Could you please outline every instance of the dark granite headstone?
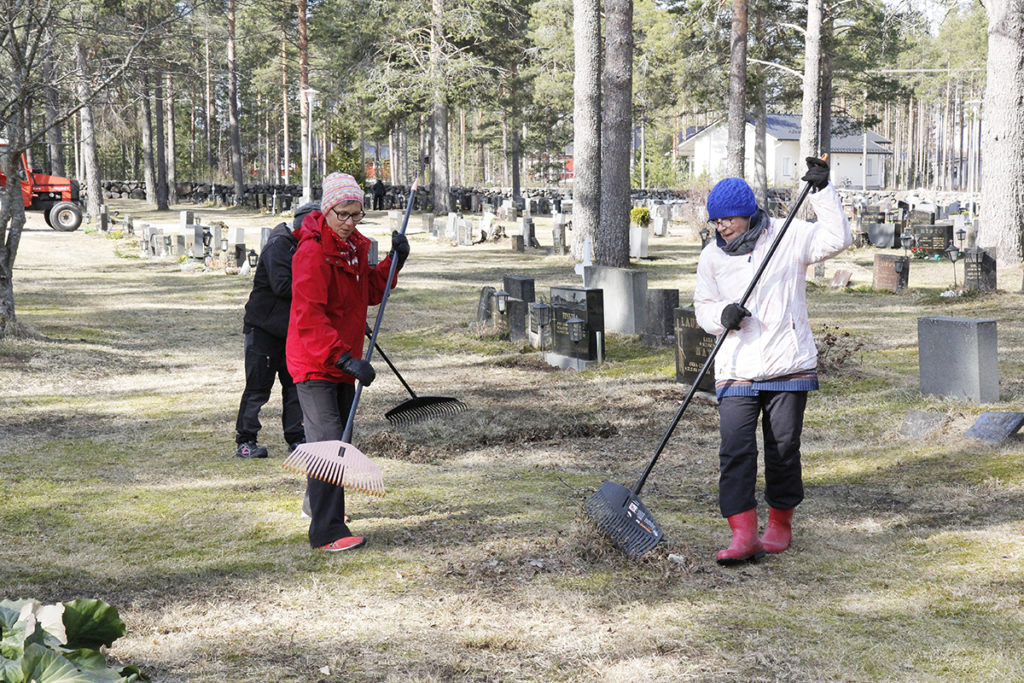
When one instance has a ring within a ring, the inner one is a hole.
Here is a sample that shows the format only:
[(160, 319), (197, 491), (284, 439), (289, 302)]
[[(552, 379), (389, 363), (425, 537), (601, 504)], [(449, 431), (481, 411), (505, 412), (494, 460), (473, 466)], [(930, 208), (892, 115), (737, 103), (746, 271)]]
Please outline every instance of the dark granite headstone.
[(675, 335), (675, 311), (679, 306), (679, 289), (647, 289), (647, 296), (646, 334), (660, 338), (664, 338)]
[(876, 254), (874, 256), (873, 280), (872, 289), (897, 292), (905, 290), (908, 286), (909, 270), (909, 261), (906, 257), (887, 254)]
[(235, 263), (237, 267), (241, 268), (247, 259), (247, 250), (244, 243), (235, 244)]
[(984, 412), (972, 426), (966, 431), (964, 435), (994, 444), (1000, 443), (1016, 433), (1024, 424), (1024, 413), (1016, 412)]
[(535, 286), (534, 279), (525, 276), (515, 275), (505, 275), (503, 278), (503, 287), (510, 297), (529, 302), (535, 301)]
[(997, 325), (995, 320), (971, 319), (937, 316), (918, 318), (918, 341), (920, 388), (922, 394), (927, 394), (972, 400), (978, 402), (993, 402), (999, 400), (999, 378), (997, 352)]
[(528, 340), (527, 330), (529, 314), (529, 302), (518, 299), (508, 298), (506, 306), (506, 315), (508, 333), (510, 342), (523, 342)]
[(525, 244), (524, 239), (522, 235), (512, 235), (512, 251), (523, 253), (525, 250)]
[(944, 251), (953, 239), (954, 225), (932, 224), (921, 224), (913, 227), (912, 232), (915, 238), (915, 246), (924, 250), (929, 255), (944, 255)]
[[(586, 360), (597, 360), (599, 353), (599, 345), (603, 344), (604, 328), (604, 314), (603, 291), (599, 289), (587, 289), (576, 287), (552, 287), (550, 303), (552, 307), (552, 340), (554, 353), (571, 358)], [(567, 321), (575, 317), (584, 320), (584, 338), (578, 342), (574, 342), (570, 339)]]
[(965, 251), (964, 256), (965, 266), (964, 289), (969, 290), (973, 289), (982, 292), (991, 292), (996, 290), (997, 276), (996, 260), (983, 249), (979, 248), (972, 248)]
[[(681, 383), (692, 384), (714, 348), (717, 338), (705, 332), (697, 323), (694, 307), (684, 307), (675, 309), (676, 362), (676, 380)], [(715, 389), (714, 376), (714, 368), (711, 367), (698, 385), (699, 390), (713, 393)]]
[(916, 209), (910, 211), (907, 218), (909, 225), (916, 227), (922, 225), (934, 225), (937, 217), (935, 211), (924, 211)]
[(901, 232), (899, 224), (891, 223), (864, 223), (863, 228), (866, 233), (871, 244), (878, 248), (893, 248), (900, 246), (899, 239)]

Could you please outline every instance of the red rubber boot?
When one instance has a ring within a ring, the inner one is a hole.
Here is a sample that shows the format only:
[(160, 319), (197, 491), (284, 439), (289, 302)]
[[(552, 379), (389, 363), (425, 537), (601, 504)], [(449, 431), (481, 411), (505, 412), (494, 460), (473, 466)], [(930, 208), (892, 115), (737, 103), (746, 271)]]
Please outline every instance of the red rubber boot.
[(724, 565), (731, 565), (758, 559), (764, 556), (765, 550), (758, 538), (757, 531), (758, 522), (756, 509), (751, 509), (727, 518), (733, 533), (732, 540), (728, 548), (717, 553), (717, 563)]
[(792, 537), (791, 522), (795, 509), (781, 510), (774, 508), (769, 508), (769, 519), (761, 540), (765, 551), (769, 553), (781, 553), (789, 547)]

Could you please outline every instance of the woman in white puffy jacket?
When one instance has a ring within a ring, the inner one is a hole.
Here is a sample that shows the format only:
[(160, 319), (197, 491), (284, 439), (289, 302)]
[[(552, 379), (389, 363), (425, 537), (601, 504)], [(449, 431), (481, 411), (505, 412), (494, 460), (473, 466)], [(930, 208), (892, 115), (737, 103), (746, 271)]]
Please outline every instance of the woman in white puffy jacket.
[[(745, 304), (738, 304), (784, 223), (759, 209), (750, 186), (740, 178), (725, 178), (714, 187), (707, 199), (708, 217), (717, 229), (716, 242), (706, 245), (699, 258), (694, 302), (698, 324), (710, 334), (728, 333), (715, 359), (716, 394), (719, 402), (721, 447), (720, 452), (719, 505), (733, 532), (731, 545), (717, 554), (719, 564), (735, 564), (785, 550), (790, 545), (793, 510), (804, 499), (799, 449), (807, 391), (817, 390), (817, 352), (808, 318), (805, 295), (806, 271), (809, 265), (836, 255), (852, 243), (851, 231), (837, 193), (829, 181), (829, 167), (823, 160), (808, 158), (808, 173), (802, 178), (811, 185), (810, 203), (818, 220), (814, 223), (794, 219)], [(765, 498), (770, 514), (763, 537), (759, 538), (755, 491), (758, 458), (756, 432), (761, 417), (765, 456)]]

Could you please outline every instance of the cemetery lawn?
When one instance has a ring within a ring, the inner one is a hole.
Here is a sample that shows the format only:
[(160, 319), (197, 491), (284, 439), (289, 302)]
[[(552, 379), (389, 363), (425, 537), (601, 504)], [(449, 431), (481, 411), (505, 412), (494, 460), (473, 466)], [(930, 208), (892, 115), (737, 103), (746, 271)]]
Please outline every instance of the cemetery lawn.
[[(419, 395), (457, 396), (469, 409), (453, 418), (392, 429), (382, 415), (409, 396), (383, 363), (359, 406), (355, 443), (382, 466), (388, 493), (383, 500), (353, 493), (348, 498), (353, 530), (370, 538), (364, 550), (333, 554), (310, 551), (299, 511), (304, 483), (280, 466), (285, 452), (277, 393), (261, 414), (267, 460), (234, 459), (234, 418), (243, 384), (241, 319), (252, 278), (185, 271), (172, 259), (139, 259), (135, 242), (87, 232), (58, 233), (30, 215), (14, 272), (18, 320), (36, 333), (0, 342), (0, 598), (57, 601), (94, 596), (116, 606), (129, 632), (108, 651), (114, 661), (139, 665), (156, 681), (823, 681), (1024, 680), (1024, 444), (1020, 436), (993, 446), (962, 435), (984, 411), (1021, 411), (1024, 398), (1024, 328), (1020, 269), (1000, 270), (1000, 292), (983, 297), (941, 298), (954, 277), (950, 262), (912, 262), (909, 293), (871, 292), (872, 248), (855, 249), (828, 263), (825, 281), (808, 285), (812, 324), (838, 340), (823, 364), (822, 389), (809, 399), (803, 445), (806, 498), (794, 518), (795, 540), (788, 552), (737, 568), (719, 568), (713, 557), (730, 536), (717, 508), (717, 412), (703, 397), (692, 403), (641, 495), (665, 530), (667, 541), (636, 563), (610, 548), (581, 514), (581, 503), (606, 479), (632, 486), (669, 424), (687, 388), (675, 382), (674, 350), (612, 334), (605, 366), (581, 373), (551, 369), (535, 351), (473, 326), (481, 286), (500, 286), (505, 273), (532, 276), (541, 295), (552, 285), (579, 284), (568, 258), (512, 252), (508, 240), (456, 249), (411, 229), (412, 255), (387, 308), (379, 343)], [(917, 317), (936, 315), (997, 319), (1001, 401), (984, 405), (920, 395), (918, 388)], [(683, 304), (691, 302), (698, 242), (677, 224), (668, 238), (650, 238), (649, 287), (679, 288)], [(246, 228), (250, 243), (277, 219), (194, 206), (201, 218)], [(900, 425), (911, 410), (935, 412), (945, 423), (923, 436), (904, 437)], [(177, 213), (145, 213), (137, 202), (112, 203), (151, 222), (177, 223)], [(390, 230), (378, 211), (362, 226), (387, 249)], [(853, 272), (850, 290), (827, 286), (837, 267)], [(539, 217), (537, 235), (550, 246), (550, 223)]]

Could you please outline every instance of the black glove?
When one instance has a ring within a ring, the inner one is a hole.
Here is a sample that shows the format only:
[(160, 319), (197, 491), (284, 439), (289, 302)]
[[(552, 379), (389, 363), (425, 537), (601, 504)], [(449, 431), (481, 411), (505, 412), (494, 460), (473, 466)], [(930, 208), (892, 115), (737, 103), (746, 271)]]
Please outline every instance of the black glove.
[(744, 307), (736, 303), (731, 303), (724, 308), (721, 315), (721, 324), (728, 330), (738, 330), (740, 329), (743, 318), (751, 316), (751, 312)]
[(800, 179), (810, 184), (814, 191), (820, 190), (826, 187), (829, 182), (829, 164), (820, 158), (812, 157), (807, 157), (806, 161), (808, 168), (807, 173)]
[(370, 386), (375, 378), (376, 374), (370, 363), (359, 358), (353, 358), (348, 352), (344, 352), (339, 358), (335, 364), (337, 368), (352, 376), (356, 379), (364, 386)]
[(409, 242), (405, 235), (395, 230), (392, 234), (392, 242), (391, 249), (397, 258), (397, 269), (401, 270), (409, 254), (410, 250)]

